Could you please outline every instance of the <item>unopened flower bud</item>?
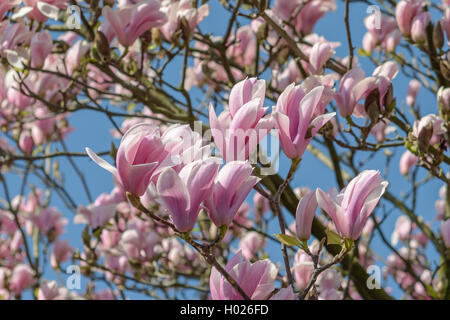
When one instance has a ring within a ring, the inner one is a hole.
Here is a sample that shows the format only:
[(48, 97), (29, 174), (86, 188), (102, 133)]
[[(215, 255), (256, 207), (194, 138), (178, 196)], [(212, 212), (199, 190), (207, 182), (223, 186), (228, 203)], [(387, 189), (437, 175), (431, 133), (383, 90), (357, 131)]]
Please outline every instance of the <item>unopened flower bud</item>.
[(375, 124), (378, 120), (380, 112), (380, 106), (379, 104), (380, 94), (378, 89), (374, 89), (368, 96), (365, 101), (365, 108), (371, 122), (371, 123)]
[(258, 8), (259, 12), (264, 12), (267, 8), (268, 5), (267, 0), (259, 0), (258, 3)]
[(390, 84), (388, 90), (385, 95), (384, 100), (384, 105), (386, 109), (388, 112), (392, 111), (395, 102), (394, 95), (394, 90), (392, 84)]
[(183, 17), (180, 22), (181, 28), (183, 34), (183, 38), (187, 40), (190, 38), (191, 31), (190, 28), (189, 21), (184, 17)]
[(95, 35), (95, 45), (97, 49), (97, 52), (100, 58), (105, 62), (109, 62), (110, 60), (110, 50), (109, 43), (104, 33), (100, 31), (97, 31)]
[(433, 134), (433, 124), (434, 123), (430, 122), (426, 124), (419, 133), (418, 139), (419, 143), (419, 150), (425, 152), (428, 148), (431, 138)]
[(450, 81), (450, 62), (443, 60), (441, 60), (440, 63), (440, 69), (441, 73), (444, 77), (446, 79)]
[(438, 49), (440, 49), (443, 47), (444, 43), (444, 36), (442, 28), (440, 21), (438, 21), (434, 27), (433, 32), (433, 42), (434, 46)]

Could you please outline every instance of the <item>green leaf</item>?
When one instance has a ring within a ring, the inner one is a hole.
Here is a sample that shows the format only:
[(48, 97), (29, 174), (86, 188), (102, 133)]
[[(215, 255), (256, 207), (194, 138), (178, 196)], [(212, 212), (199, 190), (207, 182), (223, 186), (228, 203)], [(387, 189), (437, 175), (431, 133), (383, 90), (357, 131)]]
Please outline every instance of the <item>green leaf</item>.
[(337, 244), (339, 245), (341, 244), (341, 240), (340, 236), (336, 233), (330, 230), (328, 230), (326, 231), (327, 239), (327, 245), (333, 244)]
[(93, 232), (94, 237), (99, 238), (100, 238), (101, 232), (102, 234), (103, 229), (102, 227), (98, 227), (94, 229)]
[(363, 57), (367, 57), (371, 56), (371, 53), (368, 52), (361, 48), (358, 48), (357, 51), (358, 55), (362, 56)]
[(301, 246), (301, 242), (295, 237), (287, 236), (289, 235), (279, 234), (274, 234), (274, 235), (279, 241), (288, 246), (296, 246), (300, 247)]

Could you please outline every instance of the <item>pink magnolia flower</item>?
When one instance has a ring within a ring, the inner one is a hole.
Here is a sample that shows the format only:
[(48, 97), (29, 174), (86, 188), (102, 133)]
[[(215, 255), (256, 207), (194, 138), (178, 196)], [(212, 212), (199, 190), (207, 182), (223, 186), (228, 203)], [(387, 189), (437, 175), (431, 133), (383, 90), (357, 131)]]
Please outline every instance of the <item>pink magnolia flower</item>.
[(74, 218), (74, 223), (84, 223), (90, 225), (94, 229), (98, 227), (102, 226), (115, 215), (116, 211), (117, 204), (113, 203), (103, 203), (96, 201), (96, 203), (92, 204), (87, 207), (80, 205)]
[(367, 95), (369, 91), (373, 89), (372, 83), (371, 79), (365, 77), (365, 72), (360, 68), (352, 69), (345, 74), (340, 81), (338, 91), (335, 97), (339, 112), (341, 116), (346, 117), (351, 116), (358, 102), (362, 97)]
[(229, 111), (232, 117), (235, 117), (237, 113), (241, 108), (245, 104), (255, 99), (259, 99), (259, 107), (263, 107), (265, 97), (266, 85), (264, 80), (258, 80), (255, 76), (254, 78), (247, 79), (241, 81), (234, 85), (230, 93), (228, 104)]
[(267, 212), (270, 210), (270, 204), (268, 199), (260, 194), (259, 192), (256, 192), (253, 198), (254, 206), (254, 216), (257, 221), (261, 220), (262, 216)]
[(191, 33), (203, 19), (209, 15), (210, 8), (208, 4), (203, 4), (198, 8), (194, 8), (191, 0), (181, 0), (172, 3), (167, 7), (162, 9), (167, 15), (168, 20), (160, 29), (166, 39), (170, 41), (173, 35), (180, 27), (181, 20), (184, 19), (188, 22), (189, 30)]
[[(283, 20), (288, 21), (292, 21), (296, 31), (305, 35), (312, 32), (316, 23), (325, 13), (336, 10), (336, 4), (334, 0), (314, 0), (310, 1), (304, 0), (275, 0), (274, 12)], [(291, 16), (295, 13), (299, 13), (295, 17)]]
[[(420, 141), (424, 143), (433, 145), (439, 142), (442, 136), (446, 131), (444, 124), (444, 120), (440, 117), (434, 114), (428, 114), (420, 119), (415, 121), (413, 127), (413, 135)], [(423, 138), (427, 141), (422, 141)]]
[[(252, 300), (262, 300), (267, 298), (275, 288), (274, 284), (278, 271), (274, 264), (267, 259), (258, 261), (252, 264), (244, 258), (240, 250), (233, 258), (229, 260), (225, 268), (225, 269), (229, 274)], [(243, 298), (223, 276), (213, 267), (211, 271), (210, 280), (211, 299), (215, 300), (243, 300)]]
[(399, 240), (403, 242), (407, 241), (410, 236), (414, 226), (410, 219), (406, 216), (405, 215), (401, 215), (397, 220), (395, 224), (395, 228), (394, 231), (391, 236), (391, 242), (393, 246), (397, 245)]
[(142, 220), (138, 218), (130, 219), (127, 224), (126, 231), (122, 233), (119, 245), (120, 249), (125, 253), (128, 258), (138, 259), (142, 261), (149, 261), (155, 254), (156, 245), (161, 241), (161, 237), (158, 231), (151, 222)]
[(250, 79), (246, 79), (236, 84), (231, 91), (229, 101), (229, 109), (225, 110), (217, 117), (213, 107), (210, 105), (209, 117), (211, 128), (211, 132), (215, 143), (226, 162), (238, 160), (246, 160), (256, 148), (261, 139), (272, 129), (273, 125), (270, 116), (264, 116), (268, 108), (263, 107), (265, 92), (265, 81), (254, 78)]
[(38, 107), (33, 111), (34, 115), (38, 120), (32, 122), (26, 126), (31, 130), (31, 134), (33, 141), (35, 145), (39, 145), (43, 144), (47, 140), (48, 140), (55, 131), (56, 117), (49, 117), (50, 113), (47, 108), (43, 107)]
[(47, 56), (51, 53), (52, 49), (53, 42), (50, 33), (46, 30), (41, 32), (37, 33), (32, 37), (30, 46), (31, 54), (31, 66), (37, 68), (42, 67)]
[(317, 206), (316, 193), (311, 191), (303, 196), (300, 200), (297, 207), (296, 214), (296, 231), (297, 237), (301, 240), (307, 240), (311, 237), (311, 232), (312, 224)]
[[(448, 43), (450, 43), (450, 7), (448, 7), (447, 8), (444, 13), (444, 15), (440, 21), (441, 23), (442, 29), (446, 32), (447, 36)], [(450, 6), (450, 4), (448, 5)]]
[(105, 20), (102, 24), (101, 29), (110, 40), (112, 39), (111, 35), (117, 37), (120, 43), (124, 46), (131, 46), (141, 34), (154, 27), (158, 27), (162, 25), (166, 22), (166, 17), (164, 13), (160, 11), (160, 5), (159, 1), (153, 0), (144, 0), (133, 6), (122, 7), (114, 10), (109, 6), (105, 6), (102, 11)]
[(309, 58), (309, 61), (311, 65), (313, 70), (312, 70), (314, 74), (319, 74), (323, 72), (322, 68), (325, 63), (335, 54), (335, 52), (330, 44), (326, 42), (319, 42), (313, 45)]
[(335, 270), (334, 268), (331, 268), (326, 270), (319, 275), (317, 280), (321, 291), (325, 291), (333, 289), (339, 289), (343, 280), (343, 279), (340, 273)]
[(295, 84), (290, 84), (282, 93), (277, 101), (276, 109), (273, 116), (279, 136), (282, 149), (288, 158), (301, 158), (311, 140), (316, 134), (336, 113), (321, 114), (326, 105), (329, 101), (324, 94), (324, 86), (319, 86), (306, 93), (301, 86), (295, 86)]
[(246, 233), (239, 243), (239, 249), (241, 250), (242, 254), (245, 258), (250, 260), (251, 259), (260, 251), (265, 247), (266, 243), (266, 238), (261, 235), (261, 234), (257, 232), (252, 231), (247, 233)]
[(408, 150), (403, 153), (399, 162), (399, 170), (402, 175), (407, 175), (412, 167), (416, 165), (419, 159), (419, 158)]
[[(24, 4), (28, 7), (32, 7), (34, 9), (27, 14), (28, 17), (39, 22), (44, 22), (48, 20), (49, 12), (53, 12), (59, 9), (66, 9), (68, 0), (24, 0)], [(46, 6), (42, 7), (41, 5)]]
[(16, 295), (20, 295), (22, 292), (24, 290), (31, 286), (35, 281), (34, 276), (34, 272), (28, 265), (22, 264), (17, 264), (14, 268), (11, 278), (9, 283), (11, 291)]
[(206, 205), (210, 218), (217, 227), (226, 226), (230, 225), (235, 215), (249, 193), (258, 182), (260, 179), (251, 175), (253, 168), (248, 162), (239, 161), (227, 162), (219, 172), (214, 183), (210, 197), (206, 199)]
[(304, 290), (309, 282), (312, 276), (314, 270), (314, 266), (310, 256), (303, 252), (299, 250), (296, 255), (294, 265), (292, 269), (292, 273), (294, 277), (296, 283), (299, 290)]
[(442, 87), (438, 90), (437, 97), (439, 107), (445, 110), (450, 111), (450, 88), (446, 88)]
[(450, 248), (450, 219), (447, 219), (441, 223), (440, 230), (442, 238), (444, 243), (447, 248)]
[(79, 40), (67, 50), (65, 59), (68, 71), (69, 75), (70, 74), (79, 67), (82, 58), (88, 51), (89, 50), (89, 46), (86, 41)]
[(364, 36), (363, 41), (363, 48), (365, 51), (372, 52), (378, 44), (385, 50), (389, 52), (393, 52), (401, 40), (401, 33), (396, 27), (395, 19), (382, 13), (380, 17), (375, 14), (371, 15), (366, 17), (364, 21), (365, 26), (368, 31)]
[(179, 231), (184, 232), (190, 231), (193, 227), (195, 223), (200, 210), (200, 205), (210, 193), (220, 164), (212, 158), (208, 160), (200, 160), (189, 164), (182, 168), (178, 175), (172, 168), (167, 168), (160, 174), (157, 184), (157, 192), (163, 204), (169, 211), (175, 226)]
[(31, 154), (32, 151), (34, 146), (33, 140), (31, 134), (29, 130), (23, 130), (20, 135), (19, 140), (19, 146), (24, 153), (27, 154)]
[(1, 1), (0, 4), (0, 20), (2, 19), (4, 14), (12, 8), (22, 2), (22, 0), (9, 0), (7, 1)]
[[(379, 107), (381, 112), (384, 108), (389, 106), (385, 106), (385, 98), (391, 88), (391, 83), (398, 73), (399, 69), (397, 64), (392, 61), (388, 61), (383, 64), (379, 66), (373, 71), (372, 76), (364, 79), (358, 83), (357, 87), (352, 90), (356, 91), (355, 95), (355, 99), (357, 98), (362, 99), (367, 97), (372, 91), (377, 89), (379, 92)], [(363, 104), (356, 103), (353, 114), (358, 117), (368, 117), (368, 115)]]
[(398, 2), (396, 7), (396, 11), (395, 13), (398, 26), (400, 30), (404, 35), (408, 36), (411, 32), (411, 28), (414, 17), (422, 11), (423, 4), (422, 0), (403, 0)]
[(38, 300), (58, 300), (64, 297), (60, 295), (62, 293), (56, 281), (52, 281), (48, 282), (47, 281), (43, 281), (39, 287), (38, 294)]
[(105, 254), (105, 259), (104, 263), (105, 267), (116, 273), (106, 272), (106, 277), (109, 281), (113, 281), (117, 283), (121, 283), (123, 281), (123, 277), (117, 276), (115, 273), (121, 274), (125, 274), (128, 268), (129, 268), (127, 256), (122, 255), (120, 256), (109, 254)]
[(354, 240), (358, 239), (363, 228), (367, 220), (382, 196), (385, 190), (388, 185), (388, 181), (383, 181), (379, 172), (374, 170), (365, 170), (351, 180), (347, 187), (343, 189), (340, 193), (334, 196), (324, 192), (319, 188), (316, 192), (317, 200), (319, 205), (332, 219), (340, 235), (345, 238)]
[(437, 200), (435, 202), (435, 209), (437, 214), (436, 219), (439, 220), (443, 220), (445, 215), (445, 212), (447, 187), (448, 186), (444, 185), (440, 188), (439, 192), (439, 196), (441, 198)]
[(428, 12), (422, 12), (417, 15), (416, 15), (412, 21), (411, 30), (411, 38), (416, 42), (424, 42), (426, 39), (426, 29), (431, 19), (431, 14)]
[(293, 290), (291, 286), (289, 286), (285, 288), (281, 288), (277, 293), (272, 296), (269, 300), (296, 300), (298, 296)]
[(172, 165), (171, 158), (162, 141), (158, 130), (151, 127), (144, 123), (141, 123), (129, 129), (122, 138), (116, 157), (117, 169), (101, 158), (90, 149), (86, 147), (86, 152), (92, 160), (100, 166), (113, 174), (125, 191), (129, 192), (136, 196), (142, 196), (145, 192), (153, 176), (165, 167)]
[(385, 140), (386, 135), (387, 135), (395, 131), (395, 127), (389, 125), (391, 121), (387, 120), (383, 120), (376, 123), (372, 128), (370, 132), (380, 144), (382, 142)]
[(72, 253), (73, 252), (73, 248), (69, 245), (69, 241), (66, 241), (56, 240), (53, 246), (52, 254), (50, 258), (51, 265), (53, 268), (57, 268), (60, 264), (60, 263), (68, 260)]
[(226, 53), (228, 57), (233, 58), (239, 65), (244, 66), (252, 66), (256, 57), (256, 44), (257, 46), (256, 38), (252, 30), (250, 25), (246, 25), (241, 27), (236, 31), (235, 36), (233, 34), (230, 38)]
[[(272, 85), (276, 88), (280, 90), (284, 90), (288, 85), (294, 82), (298, 82), (303, 79), (303, 77), (297, 64), (295, 60), (291, 59), (281, 70), (278, 66), (272, 67)], [(304, 62), (302, 59), (301, 63), (304, 64)]]
[(67, 219), (65, 219), (61, 212), (60, 212), (54, 207), (48, 207), (38, 212), (34, 213), (31, 219), (37, 227), (40, 232), (48, 236), (49, 238), (54, 239), (63, 232), (63, 228), (67, 223)]
[(416, 79), (412, 79), (409, 84), (406, 98), (406, 102), (408, 106), (412, 106), (415, 104), (416, 98), (421, 87), (421, 83)]

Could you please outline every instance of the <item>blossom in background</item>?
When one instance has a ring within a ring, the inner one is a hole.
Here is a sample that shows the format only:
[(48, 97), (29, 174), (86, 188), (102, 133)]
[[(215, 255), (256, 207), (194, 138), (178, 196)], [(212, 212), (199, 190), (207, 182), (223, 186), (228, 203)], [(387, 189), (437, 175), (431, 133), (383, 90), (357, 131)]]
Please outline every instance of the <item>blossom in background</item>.
[(154, 27), (158, 27), (164, 24), (167, 20), (166, 15), (160, 11), (160, 2), (155, 0), (144, 0), (130, 7), (129, 6), (113, 9), (109, 6), (103, 7), (102, 13), (105, 18), (105, 20), (99, 30), (105, 34), (110, 42), (115, 35), (123, 46), (131, 46), (140, 35)]

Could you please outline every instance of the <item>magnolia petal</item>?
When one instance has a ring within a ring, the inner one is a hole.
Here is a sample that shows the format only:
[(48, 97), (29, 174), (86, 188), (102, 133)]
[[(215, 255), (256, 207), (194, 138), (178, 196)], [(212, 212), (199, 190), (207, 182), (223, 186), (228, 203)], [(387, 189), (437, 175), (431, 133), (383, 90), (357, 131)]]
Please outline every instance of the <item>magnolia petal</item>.
[(117, 169), (109, 163), (103, 159), (99, 157), (96, 153), (91, 150), (91, 149), (87, 147), (85, 148), (86, 152), (91, 159), (92, 160), (98, 165), (104, 169), (110, 172), (114, 175), (117, 173)]
[(58, 18), (59, 8), (55, 6), (44, 2), (38, 1), (37, 3), (37, 7), (42, 14), (48, 18), (55, 19), (53, 20), (58, 20)]

